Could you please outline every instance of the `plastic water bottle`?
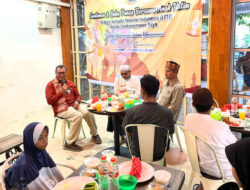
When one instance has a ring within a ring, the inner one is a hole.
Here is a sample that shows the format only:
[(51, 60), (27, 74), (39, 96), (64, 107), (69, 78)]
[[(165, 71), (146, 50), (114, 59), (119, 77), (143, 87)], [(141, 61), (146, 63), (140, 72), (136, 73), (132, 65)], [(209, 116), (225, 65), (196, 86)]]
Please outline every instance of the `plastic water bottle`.
[(235, 96), (234, 94), (231, 100), (231, 114), (233, 115), (237, 115), (238, 102), (236, 94)]
[(101, 157), (101, 161), (100, 161), (98, 173), (99, 173), (99, 190), (108, 190), (109, 182), (108, 170), (107, 165), (108, 167), (107, 162), (107, 160), (105, 155), (102, 155)]
[(250, 107), (248, 106), (246, 111), (245, 120), (245, 128), (246, 130), (250, 130)]
[(110, 162), (111, 166), (111, 169), (109, 173), (109, 189), (112, 190), (119, 190), (119, 183), (118, 179), (119, 175), (119, 169), (117, 159), (116, 157), (112, 157), (110, 161), (111, 163)]

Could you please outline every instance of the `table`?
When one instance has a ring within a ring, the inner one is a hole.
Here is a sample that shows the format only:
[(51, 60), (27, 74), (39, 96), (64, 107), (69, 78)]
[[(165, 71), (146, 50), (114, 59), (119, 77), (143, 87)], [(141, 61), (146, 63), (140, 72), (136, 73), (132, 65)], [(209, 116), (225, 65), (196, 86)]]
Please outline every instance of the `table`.
[[(171, 173), (171, 177), (169, 182), (168, 189), (173, 190), (181, 190), (184, 183), (185, 177), (185, 173), (182, 171), (177, 169), (161, 166), (153, 164), (151, 164), (155, 170), (166, 170), (170, 172)], [(138, 183), (135, 189), (138, 190), (146, 190), (149, 183), (153, 181), (153, 177), (152, 179), (146, 182), (140, 183)], [(87, 166), (84, 164), (82, 165), (70, 175), (68, 177), (80, 176), (79, 175), (79, 173)], [(118, 156), (117, 155), (118, 161), (118, 163), (121, 163), (125, 161), (132, 160), (124, 157)]]
[(240, 133), (244, 136), (245, 135), (250, 135), (250, 131), (245, 129), (246, 128), (242, 128), (232, 127), (230, 125), (230, 130), (234, 132)]
[(126, 111), (127, 110), (125, 110), (121, 112), (108, 112), (105, 110), (101, 112), (97, 112), (96, 110), (87, 110), (90, 112), (95, 114), (111, 116), (114, 128), (114, 141), (115, 153), (116, 155), (120, 155), (120, 151), (119, 136), (119, 131), (118, 129), (120, 126), (121, 125), (119, 121), (119, 117), (125, 115)]
[[(1, 138), (0, 139), (0, 154), (1, 154), (5, 153), (6, 157), (7, 160), (11, 155), (22, 151), (20, 147), (23, 143), (23, 136), (21, 135), (15, 134), (11, 134)], [(4, 162), (4, 161), (0, 163), (1, 166)]]

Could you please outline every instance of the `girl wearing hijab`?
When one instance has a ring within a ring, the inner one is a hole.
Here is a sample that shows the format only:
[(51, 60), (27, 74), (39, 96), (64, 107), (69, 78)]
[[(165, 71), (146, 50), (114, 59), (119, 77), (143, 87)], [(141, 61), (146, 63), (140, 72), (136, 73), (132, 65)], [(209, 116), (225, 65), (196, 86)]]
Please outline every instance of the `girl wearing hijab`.
[(7, 171), (5, 179), (6, 188), (9, 189), (14, 188), (18, 189), (39, 190), (50, 190), (60, 181), (64, 179), (60, 172), (57, 168), (54, 162), (47, 152), (46, 149), (48, 142), (48, 134), (49, 130), (47, 126), (41, 123), (37, 122), (32, 122), (24, 128), (23, 137), (24, 151), (16, 162), (15, 162), (13, 167)]
[(250, 155), (249, 151), (250, 143), (250, 137), (246, 138), (244, 138), (237, 142), (226, 147), (225, 151), (228, 159), (232, 166), (232, 172), (234, 176), (235, 179), (240, 187), (243, 187), (243, 190), (249, 190), (250, 188)]

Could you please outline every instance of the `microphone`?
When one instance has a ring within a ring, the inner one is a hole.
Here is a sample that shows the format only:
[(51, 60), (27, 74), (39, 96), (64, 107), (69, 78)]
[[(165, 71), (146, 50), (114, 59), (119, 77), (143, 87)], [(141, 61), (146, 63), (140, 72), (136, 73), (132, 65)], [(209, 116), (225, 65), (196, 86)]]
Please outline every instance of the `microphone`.
[[(68, 81), (64, 80), (59, 81), (63, 84), (61, 85), (67, 84), (67, 82)], [(66, 90), (66, 94), (69, 94), (70, 93), (70, 89), (69, 88)]]

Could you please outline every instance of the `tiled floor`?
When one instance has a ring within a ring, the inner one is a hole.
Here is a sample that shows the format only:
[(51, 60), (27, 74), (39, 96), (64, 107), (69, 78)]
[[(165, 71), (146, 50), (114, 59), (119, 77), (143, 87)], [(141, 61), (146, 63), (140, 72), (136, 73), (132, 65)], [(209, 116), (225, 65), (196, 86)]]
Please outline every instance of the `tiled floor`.
[[(22, 120), (11, 123), (5, 126), (1, 126), (1, 133), (0, 137), (2, 137), (12, 133), (22, 134), (23, 130), (27, 124), (34, 121), (38, 121), (48, 125), (50, 130), (49, 139), (49, 144), (47, 150), (55, 162), (69, 164), (78, 167), (82, 164), (85, 158), (91, 155), (94, 155), (101, 150), (109, 147), (113, 146), (113, 134), (106, 131), (107, 117), (105, 116), (95, 115), (97, 123), (99, 133), (103, 141), (102, 145), (96, 145), (90, 142), (90, 137), (89, 129), (84, 121), (83, 124), (85, 133), (87, 137), (84, 140), (82, 133), (80, 133), (78, 144), (83, 146), (84, 150), (80, 152), (76, 152), (68, 151), (64, 150), (62, 146), (62, 141), (60, 127), (60, 123), (59, 123), (56, 131), (55, 138), (51, 138), (54, 124), (54, 119), (52, 111), (49, 107), (48, 109), (39, 113), (34, 113)], [(184, 141), (184, 136), (180, 130), (181, 140), (184, 150), (184, 152), (180, 152), (178, 145), (175, 143), (177, 142), (174, 135), (174, 143), (171, 143), (171, 147), (169, 151), (166, 156), (167, 166), (179, 169), (185, 171), (185, 182), (183, 188), (184, 190), (187, 189), (187, 186), (191, 172), (191, 166), (189, 162)], [(59, 167), (64, 177), (68, 176), (72, 172), (70, 169)], [(0, 158), (3, 159), (3, 155), (1, 155)]]

